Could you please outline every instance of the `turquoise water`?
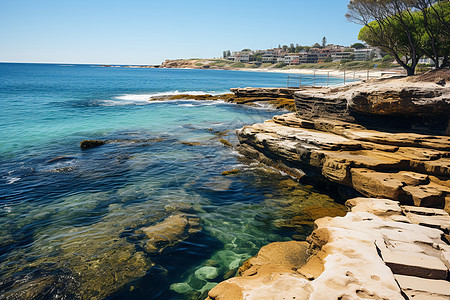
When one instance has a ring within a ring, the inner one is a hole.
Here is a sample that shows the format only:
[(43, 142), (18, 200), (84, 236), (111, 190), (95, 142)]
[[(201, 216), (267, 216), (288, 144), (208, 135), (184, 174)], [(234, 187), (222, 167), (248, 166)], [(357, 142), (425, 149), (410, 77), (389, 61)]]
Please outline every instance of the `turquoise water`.
[[(333, 199), (309, 186), (303, 186), (283, 174), (246, 159), (220, 142), (222, 138), (236, 144), (234, 130), (245, 125), (263, 121), (283, 112), (264, 107), (249, 107), (219, 102), (191, 101), (147, 102), (151, 95), (186, 93), (225, 93), (232, 87), (259, 86), (283, 86), (287, 80), (284, 74), (211, 70), (101, 68), (96, 66), (80, 65), (0, 64), (0, 281), (0, 297), (39, 299), (201, 299), (218, 282), (235, 274), (239, 265), (257, 252), (260, 247), (270, 242), (305, 238), (309, 233), (318, 207), (327, 207), (331, 210), (343, 209)], [(179, 214), (199, 217), (201, 228), (178, 237), (155, 253), (148, 250), (149, 237), (142, 231)], [(86, 139), (98, 139), (108, 141), (104, 146), (83, 151), (79, 148), (79, 143)], [(222, 171), (238, 169), (239, 173), (223, 177)]]

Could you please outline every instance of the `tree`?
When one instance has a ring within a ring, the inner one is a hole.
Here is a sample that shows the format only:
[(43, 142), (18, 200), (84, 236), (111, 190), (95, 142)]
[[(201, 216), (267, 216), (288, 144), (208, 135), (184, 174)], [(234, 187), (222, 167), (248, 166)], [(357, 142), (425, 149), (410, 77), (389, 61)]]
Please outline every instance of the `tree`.
[(349, 47), (352, 47), (350, 48), (357, 49), (361, 49), (365, 48), (364, 44), (360, 43), (355, 43)]
[[(420, 25), (423, 30), (423, 34), (421, 48), (424, 53), (434, 61), (436, 69), (448, 66), (449, 62), (448, 55), (450, 51), (450, 2), (447, 0), (442, 1), (422, 0), (411, 0), (410, 7), (416, 9), (420, 12)], [(440, 65), (439, 57), (443, 57), (443, 63)]]
[(320, 48), (321, 47), (320, 44), (316, 43), (311, 46), (314, 48)]
[(322, 47), (325, 47), (327, 43), (327, 40), (325, 36), (322, 38)]
[[(364, 41), (373, 46), (377, 46), (391, 54), (400, 65), (406, 69), (408, 75), (413, 75), (419, 59), (423, 54), (419, 47), (419, 35), (417, 32), (418, 27), (416, 23), (418, 21), (405, 8), (404, 1), (400, 0), (351, 0), (348, 6), (348, 12), (345, 16), (351, 21), (365, 26), (359, 32), (358, 39)], [(405, 61), (401, 60), (405, 56)]]
[(449, 46), (449, 36), (450, 11), (449, 0), (434, 1), (430, 0), (352, 0), (348, 5), (348, 12), (346, 16), (350, 21), (364, 25), (358, 36), (359, 39), (392, 55), (399, 64), (406, 69), (408, 75), (413, 75), (420, 57), (425, 55), (433, 59), (439, 68), (439, 56), (444, 56), (444, 66), (448, 64)]
[(295, 47), (293, 43), (291, 43), (289, 47), (289, 52), (291, 53), (295, 53)]

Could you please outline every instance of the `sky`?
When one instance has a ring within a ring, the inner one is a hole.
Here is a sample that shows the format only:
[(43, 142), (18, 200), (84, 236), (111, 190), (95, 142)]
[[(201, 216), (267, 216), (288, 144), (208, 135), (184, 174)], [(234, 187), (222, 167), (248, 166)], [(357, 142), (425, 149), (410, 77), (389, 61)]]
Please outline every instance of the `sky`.
[(350, 45), (358, 41), (357, 36), (361, 26), (347, 21), (345, 17), (349, 0), (286, 0), (282, 1), (270, 0), (228, 0), (224, 1), (208, 0), (7, 0), (0, 0), (0, 62), (92, 63), (111, 64), (159, 64), (166, 59), (221, 57), (223, 50), (237, 51), (245, 48), (256, 49), (267, 49), (290, 43), (305, 45), (320, 43), (324, 35), (329, 43), (345, 45)]

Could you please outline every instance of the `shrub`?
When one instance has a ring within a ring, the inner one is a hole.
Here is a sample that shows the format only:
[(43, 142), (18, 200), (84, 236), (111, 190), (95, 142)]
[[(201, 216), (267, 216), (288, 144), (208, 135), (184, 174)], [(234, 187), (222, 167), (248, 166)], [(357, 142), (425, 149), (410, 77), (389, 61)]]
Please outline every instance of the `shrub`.
[(275, 65), (274, 68), (282, 68), (286, 66), (286, 64), (284, 63), (279, 63)]
[(382, 58), (382, 62), (391, 62), (395, 59), (390, 55), (386, 55)]

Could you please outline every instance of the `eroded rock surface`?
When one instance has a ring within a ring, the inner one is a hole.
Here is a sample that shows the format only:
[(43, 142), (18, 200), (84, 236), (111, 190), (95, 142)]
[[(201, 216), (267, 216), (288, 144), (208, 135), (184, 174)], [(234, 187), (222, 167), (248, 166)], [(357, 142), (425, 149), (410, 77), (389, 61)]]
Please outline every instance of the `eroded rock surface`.
[[(294, 96), (298, 114), (307, 118), (328, 118), (346, 121), (356, 121), (379, 128), (392, 129), (396, 128), (434, 132), (445, 132), (449, 123), (450, 107), (450, 87), (444, 80), (424, 81), (418, 82), (411, 78), (384, 78), (337, 88), (308, 88), (295, 92)], [(450, 70), (446, 70), (447, 76)]]
[(232, 90), (231, 88), (232, 94), (226, 94), (212, 95), (208, 94), (198, 95), (182, 94), (174, 95), (154, 96), (149, 99), (149, 101), (171, 100), (193, 100), (222, 101), (243, 105), (248, 105), (252, 106), (269, 104), (278, 109), (283, 109), (291, 111), (295, 111), (295, 105), (293, 95), (293, 93), (299, 89), (285, 88), (237, 88)]
[(450, 209), (449, 203), (450, 191), (450, 137), (425, 135), (410, 133), (389, 133), (367, 129), (359, 125), (338, 120), (322, 119), (307, 120), (292, 113), (274, 117), (271, 121), (244, 127), (237, 132), (240, 143), (237, 149), (246, 155), (278, 168), (300, 179), (306, 174), (312, 177), (325, 179), (335, 183), (353, 188), (365, 196), (374, 197), (385, 197), (400, 201), (405, 204)]
[(308, 238), (308, 246), (301, 242), (288, 242), (271, 244), (262, 248), (258, 255), (248, 260), (240, 269), (240, 277), (231, 278), (221, 283), (209, 292), (209, 299), (309, 299), (404, 299), (402, 292), (411, 297), (420, 295), (424, 299), (448, 299), (450, 295), (450, 283), (447, 279), (449, 265), (448, 252), (449, 246), (442, 241), (443, 231), (427, 224), (418, 225), (414, 220), (414, 216), (439, 216), (450, 222), (450, 216), (442, 210), (426, 208), (416, 209), (402, 206), (396, 201), (384, 199), (364, 198), (349, 199), (346, 204), (352, 210), (344, 217), (326, 217), (316, 221), (316, 229)]

